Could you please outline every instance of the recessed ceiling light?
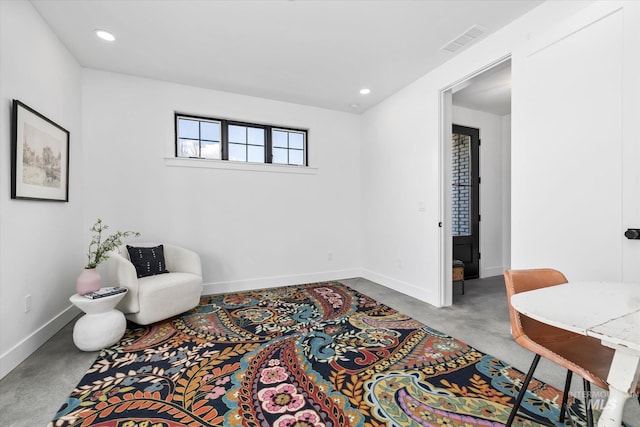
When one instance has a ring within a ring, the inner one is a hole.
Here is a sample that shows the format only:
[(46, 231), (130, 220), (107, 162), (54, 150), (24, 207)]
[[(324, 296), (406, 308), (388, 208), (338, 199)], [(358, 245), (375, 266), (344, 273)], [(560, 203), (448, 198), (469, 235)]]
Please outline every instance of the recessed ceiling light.
[(94, 31), (98, 37), (106, 41), (115, 41), (115, 36), (111, 33), (105, 30), (98, 29)]
[(355, 103), (351, 103), (353, 104), (350, 104), (350, 106), (352, 109), (356, 109), (359, 108), (359, 104)]
[(359, 91), (360, 94), (365, 95), (369, 94), (371, 91), (371, 90), (367, 88), (364, 88)]

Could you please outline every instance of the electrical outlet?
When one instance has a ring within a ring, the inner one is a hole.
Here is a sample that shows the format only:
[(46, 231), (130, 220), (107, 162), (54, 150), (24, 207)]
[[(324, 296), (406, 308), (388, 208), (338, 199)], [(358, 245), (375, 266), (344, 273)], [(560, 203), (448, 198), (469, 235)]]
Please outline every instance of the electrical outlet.
[(29, 312), (31, 310), (32, 304), (32, 298), (30, 294), (26, 294), (24, 300), (24, 309), (25, 313)]
[(328, 261), (332, 261), (333, 259), (333, 254), (330, 250), (327, 255), (327, 257)]

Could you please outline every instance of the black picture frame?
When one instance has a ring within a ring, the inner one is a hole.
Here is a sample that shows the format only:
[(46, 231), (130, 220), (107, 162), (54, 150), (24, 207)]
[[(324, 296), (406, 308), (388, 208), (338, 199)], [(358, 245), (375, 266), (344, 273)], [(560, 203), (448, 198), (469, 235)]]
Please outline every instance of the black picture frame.
[(67, 130), (18, 100), (14, 99), (12, 109), (11, 162), (11, 199), (41, 200), (69, 202), (69, 144), (70, 134)]

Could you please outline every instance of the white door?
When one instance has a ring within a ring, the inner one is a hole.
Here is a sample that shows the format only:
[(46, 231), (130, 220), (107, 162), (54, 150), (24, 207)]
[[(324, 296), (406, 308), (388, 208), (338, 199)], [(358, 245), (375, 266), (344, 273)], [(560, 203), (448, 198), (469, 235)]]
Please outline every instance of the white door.
[[(622, 157), (623, 178), (622, 225), (624, 230), (633, 229), (640, 229), (640, 3), (635, 1), (628, 1), (624, 9), (623, 68), (623, 114), (622, 118), (623, 132), (623, 150)], [(623, 281), (634, 282), (640, 283), (640, 240), (634, 240), (624, 239), (622, 244), (623, 260)]]
[(640, 240), (628, 240), (624, 235), (626, 228), (640, 228), (640, 100), (640, 5), (635, 2), (598, 2), (579, 13), (553, 31), (529, 41), (526, 48), (513, 54), (512, 212), (512, 268), (552, 267), (563, 271), (569, 280), (620, 280), (640, 282)]

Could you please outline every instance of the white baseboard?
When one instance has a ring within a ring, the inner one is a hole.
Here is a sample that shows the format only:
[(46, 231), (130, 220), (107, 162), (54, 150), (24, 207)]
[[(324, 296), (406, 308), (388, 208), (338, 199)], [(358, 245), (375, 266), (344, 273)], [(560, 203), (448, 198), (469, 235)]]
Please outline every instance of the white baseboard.
[(481, 268), (480, 274), (480, 278), (484, 278), (503, 275), (505, 269), (501, 266), (496, 266), (498, 267)]
[(363, 268), (361, 271), (361, 277), (399, 292), (436, 306), (435, 297), (431, 291), (417, 286), (413, 284), (395, 279)]
[(77, 307), (71, 305), (31, 334), (0, 356), (0, 380), (4, 377), (27, 358), (48, 340), (59, 331), (81, 312)]
[(331, 271), (314, 273), (293, 275), (269, 277), (252, 279), (218, 282), (204, 284), (203, 289), (203, 295), (245, 291), (278, 287), (282, 286), (318, 282), (344, 279), (349, 278), (360, 277), (361, 270), (357, 269), (346, 269)]

